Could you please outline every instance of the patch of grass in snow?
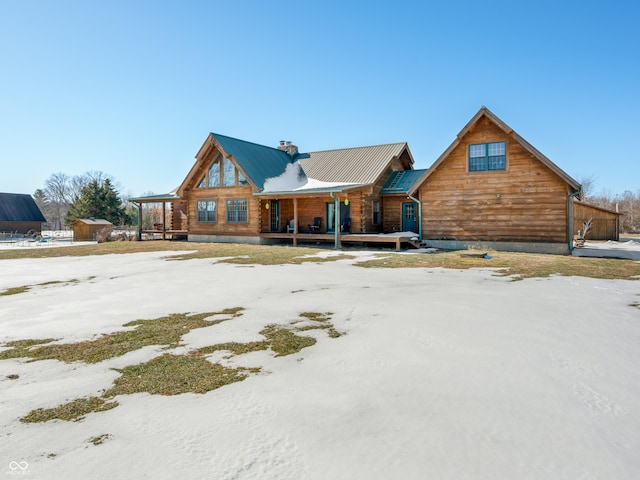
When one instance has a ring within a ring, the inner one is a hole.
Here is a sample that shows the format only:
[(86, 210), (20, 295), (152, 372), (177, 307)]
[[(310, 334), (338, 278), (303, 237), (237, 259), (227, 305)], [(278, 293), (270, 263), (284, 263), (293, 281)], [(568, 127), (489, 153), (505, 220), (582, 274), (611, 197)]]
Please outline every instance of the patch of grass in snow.
[[(320, 329), (326, 330), (329, 337), (336, 338), (344, 334), (337, 331), (330, 321), (332, 313), (328, 312), (323, 313), (317, 312), (303, 312), (299, 316), (318, 323), (299, 327), (289, 328), (279, 325), (269, 325), (259, 332), (266, 340), (243, 343), (237, 342), (230, 342), (212, 345), (195, 350), (189, 354), (193, 356), (209, 355), (217, 351), (229, 351), (232, 356), (258, 351), (270, 349), (278, 356), (284, 356), (297, 353), (303, 349), (316, 343), (316, 338), (297, 335), (293, 332), (299, 332)], [(293, 326), (300, 321), (292, 322)]]
[(3, 347), (9, 347), (9, 349), (0, 352), (0, 360), (14, 358), (29, 357), (30, 348), (32, 347), (45, 344), (58, 340), (53, 338), (46, 339), (32, 339), (11, 341), (4, 344)]
[(344, 335), (344, 333), (338, 332), (330, 321), (333, 314), (332, 312), (302, 312), (300, 316), (314, 322), (318, 322), (320, 324), (314, 324), (303, 326), (296, 329), (299, 331), (303, 331), (317, 329), (323, 329), (327, 330), (327, 334), (332, 338), (336, 338)]
[(301, 247), (266, 245), (222, 244), (200, 244), (197, 250), (189, 253), (171, 257), (171, 260), (183, 260), (197, 258), (221, 258), (220, 263), (226, 263), (244, 265), (258, 264), (263, 265), (273, 265), (332, 262), (339, 260), (356, 258), (351, 255), (341, 254), (325, 256), (316, 256), (322, 252), (326, 254), (326, 250)]
[(24, 423), (30, 423), (45, 422), (51, 420), (58, 419), (68, 421), (80, 421), (89, 413), (109, 410), (118, 406), (118, 401), (112, 401), (109, 402), (102, 398), (96, 397), (85, 397), (70, 402), (51, 409), (44, 409), (40, 408), (32, 411), (27, 415), (19, 419)]
[(113, 396), (145, 392), (158, 395), (176, 395), (188, 392), (202, 394), (229, 384), (244, 380), (247, 376), (247, 372), (256, 372), (260, 369), (231, 368), (209, 362), (205, 358), (183, 355), (164, 354), (147, 362), (115, 370), (121, 373), (121, 377), (115, 379), (113, 387), (104, 393), (104, 397), (108, 398)]
[(0, 292), (0, 296), (14, 295), (17, 294), (24, 293), (31, 290), (33, 287), (42, 286), (57, 285), (61, 284), (68, 285), (80, 283), (78, 279), (73, 279), (65, 282), (61, 281), (50, 281), (36, 284), (32, 285), (27, 285), (16, 287), (10, 288)]
[(489, 259), (469, 257), (461, 257), (459, 252), (442, 252), (431, 254), (416, 254), (410, 255), (404, 254), (386, 253), (375, 259), (356, 262), (355, 265), (368, 268), (441, 268), (454, 269), (489, 268), (496, 269), (495, 276), (514, 276), (512, 280), (520, 280), (525, 278), (546, 277), (556, 274), (566, 276), (577, 276), (606, 279), (619, 279), (636, 280), (640, 279), (640, 263), (630, 260), (565, 256), (560, 255), (505, 252), (492, 252)]
[(18, 294), (28, 292), (31, 288), (31, 286), (26, 285), (24, 286), (14, 287), (6, 289), (0, 292), (0, 296), (6, 296)]
[(190, 354), (194, 356), (209, 355), (217, 351), (227, 351), (231, 352), (232, 356), (244, 354), (257, 351), (265, 350), (269, 348), (269, 343), (266, 341), (256, 341), (247, 343), (233, 342), (228, 342), (205, 347), (190, 352)]
[(342, 254), (318, 257), (318, 253), (326, 253), (328, 249), (302, 247), (235, 244), (203, 243), (167, 241), (144, 241), (142, 242), (113, 242), (56, 248), (20, 249), (9, 249), (0, 251), (0, 259), (44, 258), (68, 256), (83, 256), (164, 251), (189, 251), (189, 253), (171, 257), (171, 259), (184, 260), (195, 258), (223, 258), (220, 262), (240, 264), (257, 264), (266, 265), (297, 264), (311, 262), (330, 262), (345, 259), (356, 258), (350, 255)]
[(292, 331), (285, 327), (277, 325), (269, 325), (259, 332), (266, 338), (262, 341), (256, 341), (244, 343), (232, 342), (218, 344), (201, 348), (192, 352), (191, 355), (208, 355), (218, 351), (229, 351), (232, 356), (240, 355), (252, 352), (266, 350), (270, 348), (277, 356), (285, 356), (297, 353), (304, 348), (315, 344), (316, 340), (311, 337), (297, 335)]
[[(69, 363), (79, 361), (87, 363), (97, 363), (110, 358), (117, 357), (149, 345), (159, 345), (174, 348), (179, 345), (181, 337), (193, 329), (207, 327), (230, 319), (240, 315), (243, 309), (239, 307), (220, 311), (197, 314), (174, 314), (150, 320), (138, 320), (127, 323), (124, 327), (135, 327), (130, 330), (116, 332), (102, 335), (96, 339), (74, 343), (52, 344), (37, 346), (45, 341), (34, 344), (30, 340), (24, 341), (10, 342), (5, 345), (12, 349), (0, 352), (0, 359), (27, 357), (33, 361), (49, 359), (53, 359)], [(215, 320), (206, 320), (213, 315), (227, 315), (229, 317)]]
[[(244, 343), (232, 342), (218, 344), (194, 350), (184, 355), (164, 354), (146, 362), (116, 370), (121, 374), (101, 397), (80, 398), (50, 409), (36, 409), (20, 419), (24, 423), (44, 422), (56, 419), (70, 421), (80, 421), (89, 413), (109, 410), (118, 406), (118, 402), (111, 399), (116, 396), (144, 392), (159, 395), (176, 395), (186, 393), (204, 393), (246, 379), (250, 374), (260, 372), (260, 368), (232, 368), (208, 361), (205, 356), (220, 350), (230, 351), (232, 355), (239, 355), (255, 351), (271, 349), (276, 357), (294, 354), (316, 343), (316, 338), (296, 334), (297, 330), (326, 329), (331, 337), (341, 336), (330, 323), (332, 312), (302, 312), (299, 317), (315, 323), (301, 327), (295, 327), (271, 324), (259, 331), (265, 340)], [(55, 339), (25, 340), (14, 341), (6, 344), (10, 349), (0, 353), (0, 358), (28, 357), (34, 360), (53, 358), (64, 361), (80, 361), (92, 363), (123, 354), (146, 345), (166, 345), (170, 347), (178, 346), (181, 336), (192, 329), (212, 325), (241, 315), (243, 308), (239, 307), (218, 312), (191, 315), (183, 314), (174, 314), (154, 320), (139, 320), (125, 325), (136, 327), (132, 330), (104, 335), (95, 340), (73, 344), (49, 345)], [(96, 445), (101, 444), (107, 438), (103, 435), (89, 440)], [(222, 319), (206, 320), (214, 314), (230, 316)]]
[(299, 316), (306, 318), (312, 321), (321, 322), (326, 322), (330, 320), (333, 313), (331, 312), (302, 312)]
[(316, 339), (312, 337), (295, 335), (291, 330), (277, 325), (267, 325), (260, 333), (266, 337), (272, 351), (276, 353), (275, 357), (289, 355), (297, 353), (304, 348), (314, 345), (316, 343)]
[(107, 440), (111, 439), (111, 434), (103, 434), (98, 436), (90, 438), (88, 441), (90, 443), (97, 446), (102, 444)]

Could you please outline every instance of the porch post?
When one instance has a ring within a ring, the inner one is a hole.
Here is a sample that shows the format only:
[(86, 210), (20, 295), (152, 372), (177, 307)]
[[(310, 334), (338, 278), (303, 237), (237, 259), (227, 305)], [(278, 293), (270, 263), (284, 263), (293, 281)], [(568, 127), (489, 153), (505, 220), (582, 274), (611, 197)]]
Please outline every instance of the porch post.
[(162, 239), (166, 241), (166, 203), (164, 200), (162, 203), (162, 229), (163, 227), (162, 235)]
[(336, 250), (340, 249), (340, 234), (339, 230), (340, 216), (340, 204), (339, 197), (335, 196), (333, 192), (329, 192), (332, 199), (334, 199), (334, 247)]
[(293, 242), (293, 246), (296, 247), (297, 245), (298, 223), (298, 200), (295, 196), (293, 199), (294, 205), (294, 221)]
[(142, 239), (142, 202), (141, 202), (137, 204), (136, 204), (138, 208), (138, 240), (141, 241)]

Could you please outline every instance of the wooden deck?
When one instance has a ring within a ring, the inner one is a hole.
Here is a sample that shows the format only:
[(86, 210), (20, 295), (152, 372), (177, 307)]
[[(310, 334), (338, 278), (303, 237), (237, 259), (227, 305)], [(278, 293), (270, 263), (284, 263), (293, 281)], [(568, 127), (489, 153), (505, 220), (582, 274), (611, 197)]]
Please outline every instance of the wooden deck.
[[(394, 235), (382, 234), (339, 234), (338, 239), (338, 248), (343, 243), (389, 243), (395, 246), (395, 250), (400, 250), (402, 246), (411, 244), (410, 237), (403, 237)], [(299, 233), (295, 234), (291, 233), (260, 233), (261, 238), (265, 238), (287, 240), (292, 240), (293, 246), (297, 246), (298, 242), (335, 242), (335, 237), (334, 233)]]
[(141, 230), (140, 232), (143, 240), (145, 236), (147, 240), (161, 239), (164, 240), (169, 239), (174, 240), (178, 238), (187, 238), (188, 232), (187, 230), (169, 230), (153, 229), (148, 230)]

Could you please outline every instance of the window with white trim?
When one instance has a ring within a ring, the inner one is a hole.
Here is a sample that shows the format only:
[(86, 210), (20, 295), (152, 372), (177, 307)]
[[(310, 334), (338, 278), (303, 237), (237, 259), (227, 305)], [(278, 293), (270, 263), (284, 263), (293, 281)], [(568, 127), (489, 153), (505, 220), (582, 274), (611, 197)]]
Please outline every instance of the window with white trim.
[(476, 144), (469, 145), (468, 171), (478, 171), (506, 170), (506, 142), (492, 142), (494, 143)]
[(226, 200), (226, 218), (228, 223), (247, 223), (248, 219), (248, 201), (245, 199), (237, 199), (233, 200)]
[(215, 200), (197, 200), (197, 214), (196, 216), (197, 222), (217, 222), (217, 204)]

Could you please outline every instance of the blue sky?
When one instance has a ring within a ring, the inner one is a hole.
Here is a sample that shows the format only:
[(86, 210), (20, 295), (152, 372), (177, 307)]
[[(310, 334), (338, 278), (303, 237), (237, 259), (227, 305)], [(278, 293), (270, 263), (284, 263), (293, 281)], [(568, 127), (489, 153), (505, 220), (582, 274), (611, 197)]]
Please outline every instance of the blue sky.
[(0, 192), (33, 193), (53, 173), (79, 174), (92, 169), (111, 174), (125, 194), (166, 193), (178, 185), (192, 166), (195, 154), (210, 131), (276, 147), (279, 140), (290, 140), (306, 151), (407, 141), (419, 168), (429, 167), (483, 104), (575, 179), (596, 178), (596, 190), (611, 194), (640, 190), (640, 123), (636, 115), (640, 108), (640, 2), (634, 1), (414, 1), (204, 1), (76, 1), (0, 0)]

